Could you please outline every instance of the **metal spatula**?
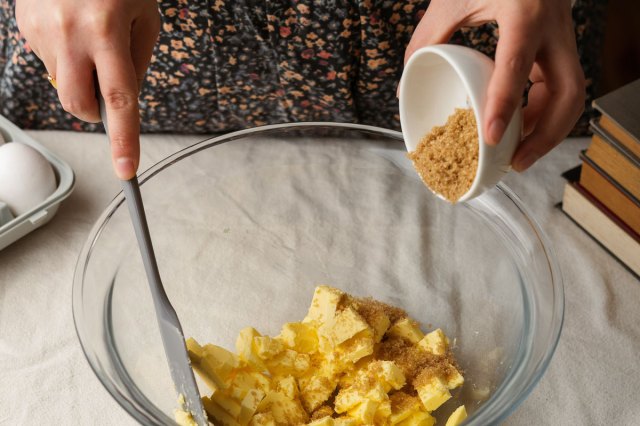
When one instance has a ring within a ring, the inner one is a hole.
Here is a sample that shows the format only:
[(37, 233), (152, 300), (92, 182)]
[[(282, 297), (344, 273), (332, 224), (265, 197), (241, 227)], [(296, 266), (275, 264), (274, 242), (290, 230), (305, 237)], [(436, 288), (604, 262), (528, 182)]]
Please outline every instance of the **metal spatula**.
[[(151, 292), (161, 336), (170, 371), (178, 396), (182, 395), (188, 411), (199, 426), (205, 426), (209, 424), (204, 410), (188, 355), (181, 325), (176, 313), (169, 300), (162, 284), (149, 232), (137, 177), (127, 181), (122, 181), (122, 185), (141, 254)], [(98, 93), (98, 97), (101, 117), (108, 136), (106, 110), (103, 97)]]

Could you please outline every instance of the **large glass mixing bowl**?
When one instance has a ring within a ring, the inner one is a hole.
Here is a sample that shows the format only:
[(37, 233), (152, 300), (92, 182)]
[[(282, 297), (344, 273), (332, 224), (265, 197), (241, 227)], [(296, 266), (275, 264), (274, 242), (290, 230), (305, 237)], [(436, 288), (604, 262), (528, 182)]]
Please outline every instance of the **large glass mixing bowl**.
[[(453, 206), (436, 198), (425, 188), (405, 156), (401, 133), (360, 125), (311, 123), (268, 126), (234, 133), (200, 142), (163, 160), (141, 175), (141, 189), (162, 278), (187, 336), (232, 349), (239, 330), (251, 325), (264, 334), (276, 335), (283, 323), (302, 320), (317, 284), (330, 284), (357, 296), (369, 296), (402, 308), (427, 328), (441, 327), (454, 343), (454, 351), (465, 373), (465, 386), (439, 411), (439, 422), (462, 402), (468, 407), (467, 424), (486, 425), (502, 421), (524, 400), (543, 374), (555, 350), (562, 326), (564, 303), (562, 282), (556, 260), (543, 233), (520, 200), (502, 184), (472, 202)], [(168, 370), (139, 252), (126, 206), (120, 193), (98, 219), (79, 257), (73, 288), (73, 311), (77, 333), (89, 363), (112, 397), (140, 422), (149, 425), (172, 424), (176, 397)]]

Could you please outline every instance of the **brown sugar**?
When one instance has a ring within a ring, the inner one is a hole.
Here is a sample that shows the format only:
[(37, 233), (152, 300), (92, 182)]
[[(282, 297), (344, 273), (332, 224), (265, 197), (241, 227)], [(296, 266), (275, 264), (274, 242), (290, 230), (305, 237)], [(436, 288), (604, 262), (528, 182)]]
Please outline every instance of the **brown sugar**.
[(403, 309), (395, 307), (369, 297), (367, 298), (352, 298), (352, 302), (354, 303), (356, 310), (367, 322), (371, 324), (375, 318), (382, 314), (386, 315), (392, 324), (403, 318), (407, 317), (407, 313)]
[(406, 378), (406, 382), (411, 384), (415, 387), (425, 383), (429, 379), (434, 376), (449, 378), (458, 368), (457, 364), (452, 353), (448, 351), (442, 355), (438, 355), (422, 350), (404, 338), (392, 336), (383, 340), (378, 347), (376, 353), (376, 359), (393, 361), (401, 368)]
[(453, 114), (449, 116), (445, 125), (433, 127), (429, 133), (422, 138), (416, 149), (408, 154), (421, 178), (426, 185), (434, 192), (441, 195), (453, 204), (470, 189), (477, 172), (479, 149), (475, 115), (472, 109), (465, 109), (457, 108)]

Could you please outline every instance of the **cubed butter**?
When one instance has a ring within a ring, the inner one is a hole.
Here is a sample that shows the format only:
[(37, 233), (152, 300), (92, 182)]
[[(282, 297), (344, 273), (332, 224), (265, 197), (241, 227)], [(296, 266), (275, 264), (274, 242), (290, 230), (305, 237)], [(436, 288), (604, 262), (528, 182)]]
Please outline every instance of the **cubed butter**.
[(279, 392), (272, 391), (263, 398), (257, 409), (258, 412), (264, 412), (268, 411), (272, 413), (274, 419), (277, 424), (296, 425), (308, 422), (308, 416), (298, 399), (291, 399)]
[(286, 323), (283, 327), (279, 336), (279, 339), (288, 347), (301, 353), (312, 353), (318, 350), (318, 336), (315, 328), (311, 325), (307, 323)]
[(256, 348), (254, 344), (254, 338), (261, 337), (260, 333), (252, 327), (247, 327), (241, 330), (236, 341), (236, 350), (241, 361), (243, 361), (259, 371), (265, 370), (265, 365), (262, 359), (258, 356)]
[(192, 363), (198, 364), (200, 362), (204, 352), (202, 347), (195, 339), (190, 337), (186, 341), (187, 352)]
[(334, 422), (333, 418), (329, 416), (326, 416), (319, 419), (313, 421), (307, 424), (309, 425), (306, 426), (334, 426)]
[(359, 426), (360, 423), (357, 420), (347, 416), (340, 416), (342, 417), (334, 418), (334, 426)]
[(259, 390), (265, 393), (269, 392), (271, 389), (271, 379), (263, 373), (247, 369), (239, 369), (232, 374), (229, 385), (227, 389), (227, 393), (238, 400), (242, 400), (250, 390), (255, 389)]
[(452, 367), (451, 367), (453, 371), (447, 378), (447, 387), (450, 389), (454, 389), (463, 385), (464, 383), (464, 379), (462, 375), (458, 370)]
[(199, 368), (215, 385), (216, 389), (226, 389), (228, 386), (229, 379), (234, 369), (239, 368), (239, 360), (236, 355), (216, 345), (208, 344), (203, 347), (202, 356), (199, 364)]
[(325, 285), (321, 285), (316, 287), (308, 313), (303, 321), (304, 323), (313, 322), (319, 326), (334, 318), (338, 306), (344, 294), (342, 291)]
[(435, 410), (439, 407), (451, 397), (447, 384), (439, 377), (433, 376), (428, 383), (415, 387), (426, 411), (431, 412)]
[(353, 307), (350, 306), (336, 313), (332, 323), (327, 323), (327, 327), (329, 328), (329, 335), (333, 341), (334, 345), (338, 345), (350, 339), (363, 331), (368, 330), (372, 333), (372, 330), (368, 324), (356, 311)]
[(335, 412), (339, 414), (344, 413), (355, 407), (360, 404), (363, 400), (363, 396), (357, 389), (353, 388), (348, 388), (344, 389), (341, 389), (336, 396), (334, 402), (334, 408)]
[(236, 418), (231, 415), (223, 408), (213, 400), (206, 396), (202, 398), (203, 405), (210, 419), (213, 419), (215, 424), (220, 424), (224, 426), (238, 426), (239, 424)]
[(289, 398), (292, 399), (299, 397), (299, 390), (298, 385), (295, 378), (291, 375), (284, 377), (276, 377), (273, 381), (275, 385), (275, 389)]
[(428, 413), (423, 411), (417, 411), (404, 420), (397, 425), (402, 426), (433, 426), (437, 420)]
[(265, 413), (261, 413), (255, 414), (249, 422), (249, 426), (276, 426), (275, 420), (273, 416), (269, 411)]
[(420, 329), (418, 323), (408, 317), (406, 317), (399, 320), (389, 328), (388, 333), (390, 335), (400, 337), (405, 339), (409, 341), (414, 344), (416, 344), (425, 336)]
[(369, 399), (365, 399), (358, 405), (347, 412), (348, 416), (352, 417), (365, 425), (369, 425), (373, 424), (373, 420), (378, 407), (380, 403)]
[(373, 339), (373, 335), (371, 329), (366, 329), (339, 345), (337, 349), (337, 353), (339, 358), (342, 363), (352, 364), (357, 362), (361, 359), (373, 353), (375, 344)]
[(259, 404), (265, 396), (265, 392), (258, 389), (252, 389), (247, 392), (240, 405), (241, 407), (238, 419), (239, 424), (243, 426), (248, 425), (251, 419), (254, 415), (256, 411)]
[(304, 407), (309, 412), (313, 412), (319, 407), (327, 401), (334, 391), (337, 385), (335, 378), (312, 373), (299, 379), (300, 397)]
[(299, 353), (290, 349), (286, 349), (265, 362), (269, 371), (274, 376), (284, 376), (291, 375), (295, 377), (299, 377), (305, 373), (310, 367), (310, 358), (308, 354)]
[(257, 336), (253, 338), (253, 347), (255, 350), (257, 355), (263, 360), (267, 360), (272, 358), (282, 352), (285, 348), (282, 342), (278, 340), (268, 336)]
[(390, 416), (392, 411), (391, 407), (391, 403), (389, 399), (386, 399), (379, 404), (374, 417), (374, 425), (385, 425), (389, 424), (388, 420)]
[(464, 405), (461, 405), (450, 415), (447, 421), (445, 426), (457, 426), (459, 425), (466, 419), (467, 415), (466, 409)]
[(415, 413), (422, 410), (422, 405), (420, 400), (416, 397), (411, 396), (403, 392), (402, 394), (398, 393), (394, 394), (391, 398), (392, 400), (392, 412), (389, 418), (389, 423), (392, 425), (398, 424), (408, 418)]
[(370, 363), (367, 368), (378, 380), (384, 387), (385, 391), (387, 393), (392, 389), (399, 390), (405, 385), (406, 381), (403, 371), (392, 361), (385, 361), (375, 361)]
[(449, 340), (440, 328), (439, 328), (427, 334), (418, 342), (418, 346), (422, 349), (428, 352), (432, 353), (436, 355), (444, 355), (448, 349), (449, 345)]

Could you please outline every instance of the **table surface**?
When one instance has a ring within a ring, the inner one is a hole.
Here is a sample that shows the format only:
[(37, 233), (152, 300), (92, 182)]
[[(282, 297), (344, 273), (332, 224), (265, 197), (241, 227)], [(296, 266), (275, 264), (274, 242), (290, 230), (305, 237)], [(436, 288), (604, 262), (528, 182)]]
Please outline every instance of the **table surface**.
[[(134, 421), (111, 397), (95, 377), (84, 357), (74, 329), (71, 308), (71, 288), (76, 261), (90, 229), (102, 210), (119, 190), (119, 184), (112, 175), (104, 135), (63, 132), (28, 132), (31, 136), (69, 163), (76, 173), (76, 187), (51, 222), (0, 252), (0, 424), (111, 425), (134, 425)], [(524, 174), (509, 174), (504, 181), (522, 198), (547, 233), (558, 256), (564, 278), (566, 301), (565, 323), (559, 345), (547, 372), (528, 398), (507, 420), (505, 424), (581, 424), (585, 425), (614, 424), (626, 425), (637, 424), (640, 413), (637, 394), (640, 387), (640, 376), (636, 369), (640, 343), (640, 282), (555, 207), (562, 197), (564, 183), (560, 173), (578, 164), (578, 153), (587, 146), (589, 139), (568, 139)], [(141, 171), (175, 151), (203, 138), (199, 136), (147, 135), (142, 140)]]

